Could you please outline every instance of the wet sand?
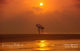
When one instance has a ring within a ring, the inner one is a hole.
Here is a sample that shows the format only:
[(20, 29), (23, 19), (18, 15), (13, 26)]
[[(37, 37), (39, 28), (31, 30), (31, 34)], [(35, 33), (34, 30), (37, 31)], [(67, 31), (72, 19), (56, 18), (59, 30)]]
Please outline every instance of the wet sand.
[(35, 41), (31, 41), (17, 42), (18, 41), (14, 42), (4, 42), (0, 43), (0, 51), (80, 51), (80, 40), (33, 40)]
[(80, 34), (68, 34), (70, 35), (66, 34), (65, 35), (63, 34), (53, 34), (55, 35), (51, 34), (44, 35), (44, 34), (39, 35), (35, 34), (7, 34), (5, 35), (0, 35), (0, 51), (80, 51)]

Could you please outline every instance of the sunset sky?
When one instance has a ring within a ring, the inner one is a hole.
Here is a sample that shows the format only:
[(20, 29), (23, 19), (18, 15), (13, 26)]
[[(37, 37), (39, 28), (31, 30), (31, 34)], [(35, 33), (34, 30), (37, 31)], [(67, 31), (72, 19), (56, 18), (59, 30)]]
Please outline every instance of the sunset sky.
[(37, 29), (35, 25), (38, 24), (40, 24), (44, 26), (45, 28), (44, 32), (50, 34), (64, 34), (69, 33), (67, 34), (72, 33), (79, 33), (80, 35), (80, 0), (0, 0), (0, 34), (35, 34), (37, 33)]

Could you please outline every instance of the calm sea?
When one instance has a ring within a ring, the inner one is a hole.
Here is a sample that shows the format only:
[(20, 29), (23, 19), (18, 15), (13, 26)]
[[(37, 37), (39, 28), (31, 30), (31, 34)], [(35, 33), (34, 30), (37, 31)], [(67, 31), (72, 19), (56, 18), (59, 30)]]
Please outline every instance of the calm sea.
[(1, 42), (0, 45), (0, 51), (80, 51), (80, 40), (36, 40), (32, 41), (31, 39), (31, 41), (17, 42)]

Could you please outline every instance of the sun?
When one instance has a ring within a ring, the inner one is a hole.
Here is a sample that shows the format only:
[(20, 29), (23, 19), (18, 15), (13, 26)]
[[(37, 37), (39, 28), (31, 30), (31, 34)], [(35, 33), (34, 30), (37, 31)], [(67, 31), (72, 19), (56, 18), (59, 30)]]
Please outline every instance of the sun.
[(43, 6), (43, 3), (41, 1), (40, 6)]

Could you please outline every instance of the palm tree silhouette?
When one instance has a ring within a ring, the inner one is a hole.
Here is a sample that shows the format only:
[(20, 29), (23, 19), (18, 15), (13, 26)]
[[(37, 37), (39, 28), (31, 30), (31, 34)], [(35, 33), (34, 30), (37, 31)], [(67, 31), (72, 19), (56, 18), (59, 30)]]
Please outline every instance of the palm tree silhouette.
[(38, 29), (38, 33), (41, 34), (41, 30), (44, 30), (44, 27), (42, 25), (38, 24), (36, 24), (36, 26)]

